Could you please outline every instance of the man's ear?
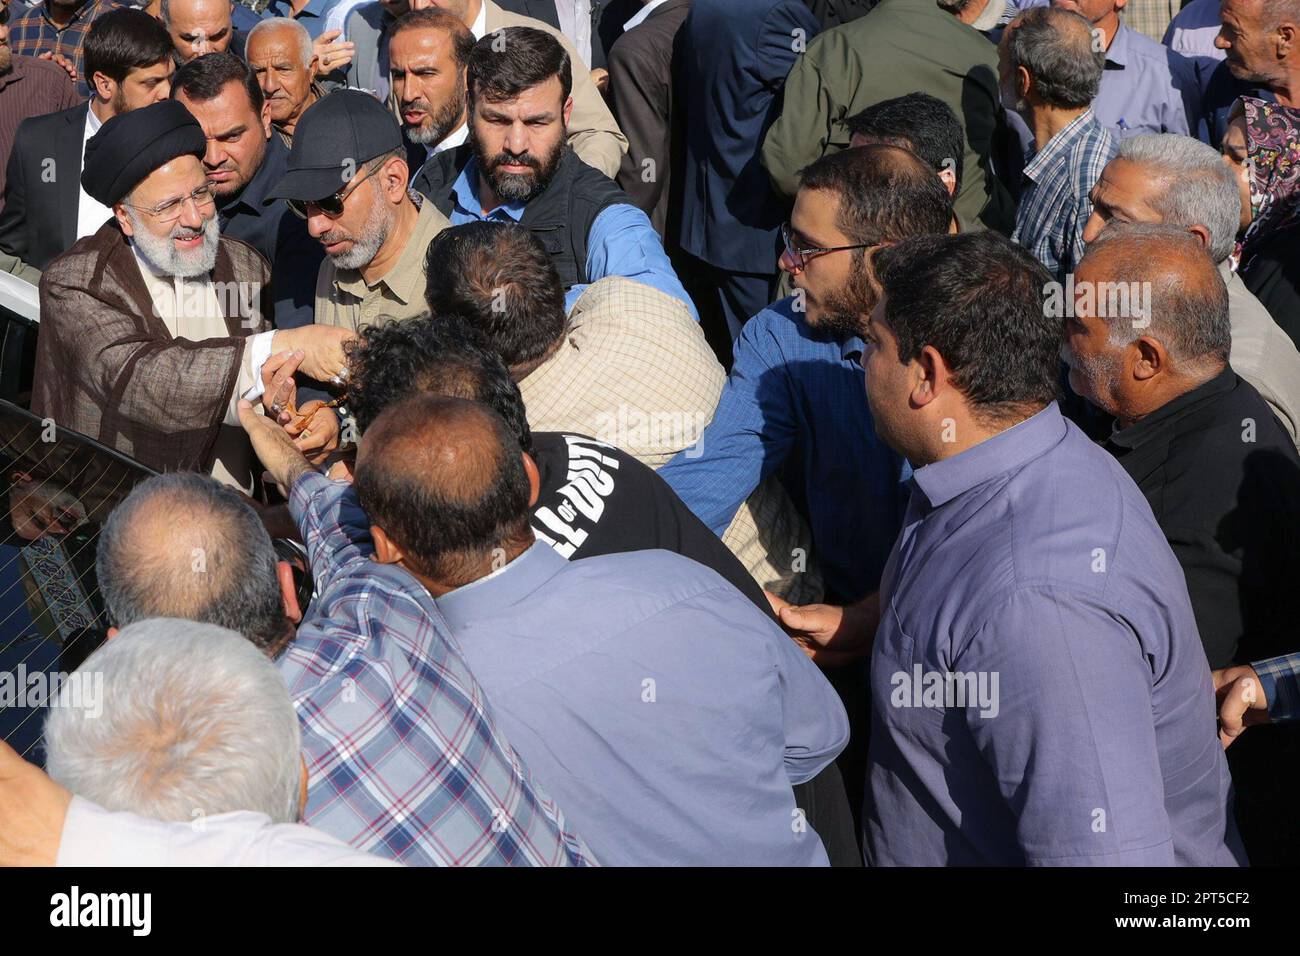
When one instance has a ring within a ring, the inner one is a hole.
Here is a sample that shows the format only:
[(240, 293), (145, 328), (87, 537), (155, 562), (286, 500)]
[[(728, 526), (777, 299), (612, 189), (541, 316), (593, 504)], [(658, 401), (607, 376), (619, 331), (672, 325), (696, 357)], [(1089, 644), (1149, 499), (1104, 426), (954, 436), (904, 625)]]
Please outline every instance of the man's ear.
[(540, 497), (540, 473), (534, 460), (526, 452), (521, 452), (524, 469), (528, 479), (529, 487), (529, 508), (535, 507)]
[(404, 158), (399, 156), (386, 163), (382, 173), (383, 179), (383, 185), (390, 201), (400, 203), (402, 198), (406, 193), (409, 180), (409, 168)]
[(293, 575), (293, 570), (288, 561), (281, 560), (277, 562), (276, 570), (285, 617), (296, 626), (301, 623), (303, 617), (297, 594), (297, 590)]
[(1298, 29), (1296, 24), (1285, 21), (1277, 26), (1275, 44), (1279, 58), (1286, 56), (1295, 49)]
[(116, 637), (119, 632), (119, 628), (110, 626), (107, 630), (106, 638), (110, 640)]
[(574, 102), (572, 96), (570, 95), (565, 102), (562, 113), (563, 113), (563, 121), (566, 132), (569, 126), (570, 118), (573, 108)]
[(109, 77), (101, 72), (96, 71), (93, 75), (90, 84), (97, 96), (102, 100), (106, 102), (111, 102), (116, 93), (117, 87), (117, 83)]
[(1133, 363), (1132, 370), (1133, 377), (1140, 381), (1153, 379), (1168, 367), (1168, 355), (1163, 343), (1151, 336), (1143, 335), (1138, 338), (1130, 345), (1137, 349), (1137, 355)]
[(945, 165), (938, 173), (939, 178), (946, 188), (949, 195), (954, 197), (957, 184), (955, 170), (949, 165)]
[(1211, 241), (1211, 235), (1208, 227), (1200, 224), (1194, 224), (1186, 228), (1188, 232), (1197, 238), (1203, 248), (1209, 249)]
[(1018, 66), (1016, 70), (1015, 84), (1018, 95), (1020, 99), (1027, 100), (1033, 84), (1032, 78), (1027, 69), (1023, 66)]
[(377, 563), (386, 564), (400, 564), (404, 557), (403, 552), (390, 537), (380, 526), (372, 524), (370, 528), (371, 535), (375, 550), (373, 558)]
[(942, 357), (934, 347), (928, 345), (923, 348), (913, 364), (917, 374), (910, 397), (912, 404), (918, 408), (923, 407), (934, 401), (946, 387), (949, 376), (946, 364)]
[(260, 118), (264, 131), (265, 137), (269, 140), (272, 134), (272, 128), (271, 109), (269, 101), (264, 100)]
[(133, 235), (133, 227), (129, 216), (126, 211), (125, 204), (120, 202), (113, 205), (112, 210), (124, 234), (129, 237)]

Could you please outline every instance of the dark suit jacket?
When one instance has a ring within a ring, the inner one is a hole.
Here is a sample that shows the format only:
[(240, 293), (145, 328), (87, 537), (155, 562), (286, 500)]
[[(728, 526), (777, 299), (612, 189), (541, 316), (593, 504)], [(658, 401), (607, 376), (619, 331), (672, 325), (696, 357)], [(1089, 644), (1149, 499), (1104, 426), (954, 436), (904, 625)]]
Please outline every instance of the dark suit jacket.
[(614, 45), (609, 56), (611, 110), (629, 142), (629, 151), (624, 155), (617, 180), (618, 184), (651, 219), (653, 226), (662, 236), (665, 231), (669, 202), (673, 148), (672, 97), (672, 63), (675, 39), (690, 10), (692, 0), (668, 0), (649, 14), (646, 20), (623, 35)]
[[(473, 154), (471, 144), (468, 140), (459, 146), (438, 153), (424, 161), (413, 174), (411, 186), (417, 191), (436, 202), (445, 199), (448, 189), (463, 169)], [(418, 147), (423, 153), (424, 147)], [(444, 214), (449, 210), (443, 209)]]
[(52, 259), (69, 249), (76, 240), (82, 158), (82, 146), (88, 107), (84, 103), (60, 112), (27, 119), (20, 124), (8, 162), (4, 208), (0, 215), (0, 250), (16, 257), (39, 269), (44, 269)]
[[(607, 67), (606, 52), (617, 38), (617, 34), (608, 37), (603, 29), (605, 12), (611, 5), (611, 0), (592, 0), (592, 61), (589, 65), (591, 69)], [(561, 29), (554, 0), (496, 0), (498, 6), (509, 12), (539, 20), (556, 29)], [(617, 22), (621, 34), (621, 24), (632, 15), (639, 4), (632, 0), (632, 10)], [(613, 0), (613, 4), (622, 7), (628, 7), (627, 1)]]
[(686, 252), (727, 271), (768, 274), (776, 272), (778, 227), (789, 213), (790, 202), (776, 197), (759, 155), (766, 133), (781, 111), (785, 79), (798, 56), (792, 36), (812, 40), (820, 26), (802, 0), (695, 0), (680, 32), (674, 74), (684, 126), (681, 223), (677, 241)]

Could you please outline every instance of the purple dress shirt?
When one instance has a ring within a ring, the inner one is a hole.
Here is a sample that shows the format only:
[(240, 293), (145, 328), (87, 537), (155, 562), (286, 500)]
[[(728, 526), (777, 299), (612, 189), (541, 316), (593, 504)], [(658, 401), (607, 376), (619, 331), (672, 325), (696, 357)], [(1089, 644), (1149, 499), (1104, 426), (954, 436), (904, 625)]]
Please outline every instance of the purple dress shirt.
[(1063, 418), (1054, 402), (1031, 418), (970, 449), (914, 472), (912, 501), (880, 586), (883, 614), (872, 658), (873, 717), (864, 826), (867, 862), (882, 865), (1232, 865), (1245, 861), (1231, 816), (1231, 781), (1216, 730), (1214, 694), (1182, 573), (1141, 492), (1113, 459)]
[(1199, 125), (1200, 104), (1200, 83), (1195, 66), (1191, 61), (1122, 23), (1108, 48), (1099, 92), (1093, 103), (1093, 109), (1100, 123), (1120, 140), (1141, 133), (1173, 133), (1193, 136)]

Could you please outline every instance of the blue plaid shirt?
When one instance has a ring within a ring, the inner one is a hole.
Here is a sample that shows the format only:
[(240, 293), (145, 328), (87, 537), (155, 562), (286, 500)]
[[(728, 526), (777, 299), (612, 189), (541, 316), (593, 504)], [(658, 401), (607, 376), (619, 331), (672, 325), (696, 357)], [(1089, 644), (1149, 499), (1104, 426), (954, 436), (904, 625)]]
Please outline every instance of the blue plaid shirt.
[(289, 506), (307, 546), (318, 595), (291, 645), (278, 662), (300, 719), (309, 777), (306, 822), (365, 851), (415, 865), (589, 865), (593, 863), (585, 843), (567, 831), (563, 815), (531, 780), (526, 769), (499, 731), (483, 694), (428, 592), (404, 570), (372, 561), (368, 522), (350, 486), (308, 472), (294, 485)]
[(1251, 663), (1251, 665), (1258, 674), (1270, 717), (1274, 722), (1291, 721), (1300, 718), (1300, 652)]
[(1083, 229), (1092, 211), (1090, 193), (1106, 165), (1117, 152), (1117, 144), (1109, 132), (1100, 126), (1090, 108), (1056, 134), (1050, 141), (1027, 160), (1023, 173), (1025, 179), (1012, 238), (1033, 254), (1061, 282), (1075, 268), (1084, 251)]
[(66, 27), (60, 28), (49, 19), (45, 2), (39, 3), (12, 21), (9, 27), (9, 46), (15, 54), (37, 56), (49, 52), (62, 54), (75, 64), (77, 76), (77, 91), (85, 97), (89, 91), (84, 71), (83, 49), (86, 36), (92, 23), (101, 15), (117, 8), (131, 6), (126, 0), (88, 0), (75, 11)]
[(738, 509), (762, 479), (777, 470), (797, 507), (807, 517), (830, 600), (853, 601), (875, 590), (898, 531), (906, 495), (900, 480), (902, 460), (877, 437), (866, 399), (864, 373), (859, 361), (864, 343), (855, 336), (842, 341), (808, 325), (790, 297), (772, 304), (745, 323), (734, 347), (734, 363), (712, 419), (696, 445), (680, 453), (658, 471), (688, 507), (720, 536)]

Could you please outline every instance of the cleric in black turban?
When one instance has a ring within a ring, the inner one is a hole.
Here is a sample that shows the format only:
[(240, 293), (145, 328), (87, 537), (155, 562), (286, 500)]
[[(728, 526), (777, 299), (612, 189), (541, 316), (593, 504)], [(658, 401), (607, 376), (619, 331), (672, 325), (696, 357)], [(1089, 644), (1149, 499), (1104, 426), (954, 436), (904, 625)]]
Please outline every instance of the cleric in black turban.
[(180, 156), (191, 155), (202, 158), (206, 150), (206, 138), (199, 123), (185, 107), (175, 100), (167, 100), (109, 118), (86, 145), (81, 183), (87, 194), (109, 208), (120, 201), (138, 184), (157, 169)]

